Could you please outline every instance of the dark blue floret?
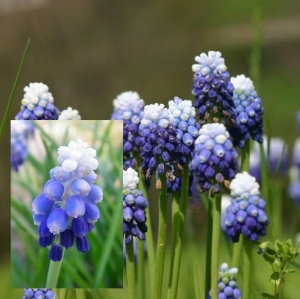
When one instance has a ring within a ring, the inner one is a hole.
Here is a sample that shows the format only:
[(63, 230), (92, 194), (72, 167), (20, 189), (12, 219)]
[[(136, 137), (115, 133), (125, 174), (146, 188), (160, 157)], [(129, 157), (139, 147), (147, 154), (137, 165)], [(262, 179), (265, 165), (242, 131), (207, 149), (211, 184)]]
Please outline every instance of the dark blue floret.
[(63, 249), (62, 246), (54, 244), (51, 247), (49, 254), (49, 257), (52, 261), (56, 262), (61, 260), (62, 258), (62, 253)]
[(198, 117), (201, 125), (207, 123), (217, 122), (224, 123), (228, 129), (229, 127), (235, 126), (236, 116), (236, 112), (233, 100), (233, 91), (234, 89), (232, 83), (228, 80), (229, 75), (228, 72), (220, 72), (210, 73), (205, 76), (201, 75), (201, 73), (196, 72), (194, 76), (194, 82), (193, 86), (192, 93), (195, 97), (194, 105), (197, 111)]
[(89, 243), (86, 237), (84, 236), (80, 237), (76, 237), (76, 240), (77, 250), (84, 253), (88, 251), (89, 251), (90, 248)]
[(74, 237), (75, 237), (73, 232), (72, 229), (66, 229), (64, 232), (60, 233), (60, 243), (63, 247), (68, 248), (73, 246), (74, 242)]

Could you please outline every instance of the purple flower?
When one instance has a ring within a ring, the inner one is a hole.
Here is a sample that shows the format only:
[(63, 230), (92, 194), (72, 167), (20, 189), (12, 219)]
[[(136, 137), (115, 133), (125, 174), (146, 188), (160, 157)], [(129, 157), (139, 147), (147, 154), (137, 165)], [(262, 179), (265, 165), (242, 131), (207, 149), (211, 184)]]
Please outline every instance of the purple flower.
[(194, 57), (197, 63), (192, 66), (192, 70), (195, 72), (192, 93), (195, 97), (194, 105), (197, 111), (201, 126), (203, 124), (215, 122), (225, 123), (226, 127), (230, 127), (235, 125), (236, 116), (236, 112), (233, 100), (233, 92), (234, 88), (232, 84), (229, 80), (229, 73), (220, 52), (216, 51), (209, 51), (208, 54), (202, 53), (198, 56)]
[(143, 196), (142, 192), (138, 188), (139, 179), (136, 171), (131, 168), (126, 169), (128, 170), (123, 170), (123, 233), (126, 246), (132, 242), (133, 236), (137, 237), (141, 240), (145, 240), (147, 230), (145, 209), (148, 207), (148, 202)]
[(22, 299), (54, 299), (56, 298), (55, 293), (51, 290), (53, 289), (40, 289), (26, 288), (25, 287), (24, 292)]
[(195, 142), (195, 151), (194, 156), (190, 164), (190, 169), (194, 171), (195, 175), (198, 179), (201, 193), (208, 190), (213, 186), (213, 193), (219, 193), (222, 185), (226, 186), (227, 182), (234, 178), (235, 173), (237, 152), (235, 151), (229, 138), (229, 134), (223, 124), (216, 123), (214, 124), (207, 124), (202, 126), (199, 132), (199, 136)]
[(260, 197), (259, 186), (254, 177), (245, 172), (236, 175), (235, 179), (233, 179), (230, 185), (231, 195), (232, 196), (231, 203), (227, 208), (224, 222), (227, 234), (233, 242), (238, 242), (241, 233), (255, 243), (259, 236), (264, 236), (266, 233), (266, 226), (270, 223), (265, 212), (265, 201)]
[[(236, 282), (236, 277), (238, 272), (238, 268), (233, 268), (229, 269), (228, 264), (224, 263), (220, 265), (220, 270), (218, 276), (218, 298), (221, 299), (240, 299), (241, 297), (241, 292), (238, 287), (238, 285)], [(207, 296), (207, 299), (211, 299), (211, 290)]]
[(101, 216), (96, 203), (103, 201), (103, 195), (102, 189), (94, 183), (98, 175), (93, 171), (98, 167), (98, 162), (96, 158), (96, 151), (92, 148), (87, 148), (87, 144), (78, 139), (77, 142), (71, 141), (68, 146), (61, 146), (58, 150), (58, 161), (61, 166), (57, 166), (50, 170), (50, 175), (51, 179), (46, 182), (44, 186), (44, 192), (37, 197), (32, 203), (33, 217), (35, 224), (39, 225), (39, 244), (43, 247), (51, 246), (49, 257), (52, 261), (57, 261), (61, 260), (63, 247), (68, 248), (73, 246), (75, 238), (77, 249), (82, 252), (89, 251), (89, 244), (86, 235), (94, 228), (93, 224)]
[(251, 138), (261, 143), (263, 142), (263, 121), (262, 117), (263, 113), (263, 109), (261, 105), (261, 99), (257, 95), (257, 93), (254, 88), (253, 82), (248, 78), (243, 75), (239, 75), (239, 76), (231, 78), (231, 82), (234, 87), (234, 92), (233, 97), (235, 108), (237, 113), (236, 120), (236, 126), (229, 128), (229, 132), (233, 139), (233, 144), (238, 147), (243, 148), (246, 141), (247, 141)]
[(23, 164), (27, 156), (27, 145), (29, 136), (33, 135), (34, 131), (34, 127), (31, 121), (19, 120), (12, 120), (11, 123), (11, 167), (17, 172), (19, 168), (19, 166)]

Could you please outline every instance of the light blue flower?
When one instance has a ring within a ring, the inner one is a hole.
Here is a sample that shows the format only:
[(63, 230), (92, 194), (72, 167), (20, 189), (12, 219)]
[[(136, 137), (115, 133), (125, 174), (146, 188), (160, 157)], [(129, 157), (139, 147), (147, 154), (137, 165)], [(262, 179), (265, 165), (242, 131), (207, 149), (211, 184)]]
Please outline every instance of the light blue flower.
[(94, 171), (98, 166), (98, 162), (96, 158), (96, 150), (92, 148), (88, 148), (86, 143), (79, 139), (76, 141), (72, 141), (66, 146), (59, 147), (57, 160), (60, 165), (50, 170), (50, 179), (44, 184), (44, 192), (37, 197), (32, 203), (33, 217), (35, 224), (39, 225), (39, 244), (43, 247), (51, 246), (49, 257), (54, 261), (59, 261), (62, 257), (62, 253), (63, 247), (68, 248), (73, 246), (75, 240), (78, 251), (86, 252), (90, 249), (86, 236), (94, 227), (93, 225), (101, 215), (95, 203), (102, 202), (103, 196), (102, 188), (94, 184), (97, 176)]

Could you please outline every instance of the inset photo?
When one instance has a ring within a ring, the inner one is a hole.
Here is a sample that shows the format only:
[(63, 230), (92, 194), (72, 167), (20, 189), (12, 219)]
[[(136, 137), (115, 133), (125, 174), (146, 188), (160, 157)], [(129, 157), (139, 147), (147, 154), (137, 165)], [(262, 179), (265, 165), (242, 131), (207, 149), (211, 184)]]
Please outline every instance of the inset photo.
[(12, 120), (11, 125), (11, 287), (16, 288), (25, 288), (29, 286), (33, 288), (123, 288), (123, 233), (122, 229), (123, 193), (122, 175), (123, 163), (123, 122), (118, 120)]

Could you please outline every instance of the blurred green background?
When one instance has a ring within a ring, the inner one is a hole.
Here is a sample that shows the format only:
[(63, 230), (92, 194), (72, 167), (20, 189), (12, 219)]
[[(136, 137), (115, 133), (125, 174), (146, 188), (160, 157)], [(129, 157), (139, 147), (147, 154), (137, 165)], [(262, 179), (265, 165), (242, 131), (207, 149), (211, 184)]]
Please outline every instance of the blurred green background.
[[(231, 75), (235, 76), (242, 73), (248, 76), (253, 32), (252, 23), (252, 12), (256, 1), (247, 0), (241, 1), (232, 0), (222, 1), (145, 1), (86, 1), (32, 0), (24, 2), (19, 0), (1, 0), (0, 5), (0, 78), (1, 102), (3, 106), (8, 99), (27, 39), (31, 37), (31, 43), (9, 118), (14, 118), (19, 109), (24, 87), (31, 82), (42, 82), (48, 85), (54, 97), (56, 105), (61, 111), (69, 106), (79, 110), (83, 119), (108, 119), (112, 111), (112, 100), (120, 93), (127, 90), (136, 90), (147, 104), (157, 102), (166, 103), (176, 95), (185, 99), (193, 99), (191, 95), (192, 77), (191, 66), (194, 62), (194, 55), (211, 50), (218, 50), (222, 52)], [(264, 2), (263, 17), (261, 71), (259, 92), (265, 109), (265, 121), (273, 136), (283, 137), (289, 142), (290, 148), (297, 133), (295, 125), (295, 110), (300, 109), (299, 99), (300, 89), (299, 81), (300, 75), (300, 0), (268, 0)], [(2, 268), (8, 269), (9, 235), (9, 185), (10, 166), (9, 161), (9, 127), (7, 127), (0, 149), (0, 185), (2, 206), (0, 219), (1, 247), (0, 255)], [(204, 222), (203, 211), (197, 206), (193, 211), (193, 226), (199, 227)]]

